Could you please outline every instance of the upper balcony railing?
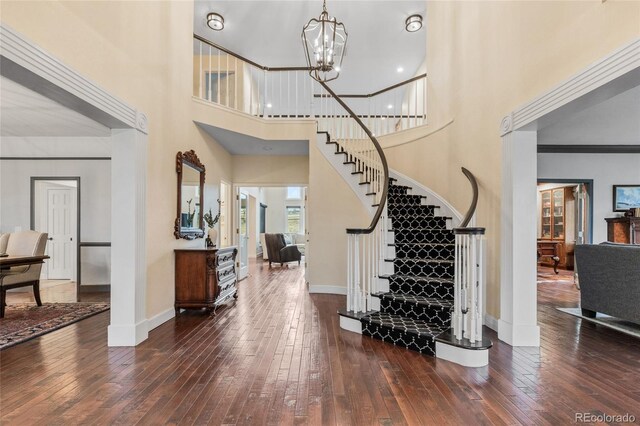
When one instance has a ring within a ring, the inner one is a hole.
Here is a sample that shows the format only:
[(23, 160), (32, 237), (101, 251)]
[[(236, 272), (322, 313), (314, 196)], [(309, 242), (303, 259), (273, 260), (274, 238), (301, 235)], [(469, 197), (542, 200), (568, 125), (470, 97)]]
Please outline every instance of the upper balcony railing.
[[(309, 77), (308, 67), (266, 67), (194, 34), (193, 81), (193, 96), (257, 117), (279, 119), (312, 118), (318, 120), (320, 130), (328, 130), (328, 121), (350, 121), (349, 115), (339, 116), (331, 108), (335, 103), (327, 101), (330, 96), (318, 82)], [(348, 99), (352, 110), (377, 137), (426, 124), (426, 73), (369, 94), (337, 94), (344, 99)], [(348, 128), (334, 123), (333, 130)], [(347, 135), (334, 134), (333, 137), (339, 138)]]

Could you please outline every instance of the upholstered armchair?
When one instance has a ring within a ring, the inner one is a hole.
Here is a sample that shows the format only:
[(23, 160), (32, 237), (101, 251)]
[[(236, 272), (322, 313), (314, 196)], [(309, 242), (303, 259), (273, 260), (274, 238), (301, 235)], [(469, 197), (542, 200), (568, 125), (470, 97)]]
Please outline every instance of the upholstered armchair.
[(271, 267), (272, 262), (279, 263), (283, 266), (287, 262), (297, 261), (300, 266), (300, 264), (302, 255), (297, 246), (293, 245), (286, 245), (283, 234), (265, 234), (266, 247), (268, 256), (269, 264)]
[[(42, 305), (39, 292), (39, 282), (42, 264), (12, 267), (0, 271), (0, 318), (4, 317), (5, 304), (6, 298), (6, 290), (13, 288), (28, 286), (33, 286), (34, 297), (38, 306)], [(48, 234), (34, 231), (23, 231), (0, 236), (0, 251), (4, 251), (11, 256), (39, 256), (44, 255)]]

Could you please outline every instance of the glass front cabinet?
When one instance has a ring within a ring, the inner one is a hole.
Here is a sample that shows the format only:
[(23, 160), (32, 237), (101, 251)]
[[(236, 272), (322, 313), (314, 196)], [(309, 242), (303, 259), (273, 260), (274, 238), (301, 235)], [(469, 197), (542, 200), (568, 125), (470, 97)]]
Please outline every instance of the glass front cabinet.
[(555, 240), (564, 241), (565, 235), (565, 221), (564, 208), (565, 204), (564, 195), (564, 188), (552, 189), (554, 190), (541, 191), (541, 239), (548, 240)]

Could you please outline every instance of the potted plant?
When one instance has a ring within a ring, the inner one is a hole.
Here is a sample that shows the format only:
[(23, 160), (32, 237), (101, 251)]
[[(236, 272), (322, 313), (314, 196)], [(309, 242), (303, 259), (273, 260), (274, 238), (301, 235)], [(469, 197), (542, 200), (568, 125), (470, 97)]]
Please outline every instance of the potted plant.
[(208, 235), (206, 239), (206, 247), (211, 248), (216, 247), (217, 239), (217, 231), (215, 227), (219, 220), (221, 207), (221, 202), (219, 198), (217, 201), (219, 206), (218, 210), (218, 214), (214, 217), (213, 216), (210, 208), (208, 212), (204, 214), (203, 218), (209, 229), (208, 231)]

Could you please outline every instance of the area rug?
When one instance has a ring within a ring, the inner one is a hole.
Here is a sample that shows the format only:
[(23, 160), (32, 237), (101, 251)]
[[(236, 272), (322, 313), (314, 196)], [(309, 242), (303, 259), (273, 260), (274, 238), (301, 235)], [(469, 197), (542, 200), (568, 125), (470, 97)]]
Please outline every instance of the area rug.
[(633, 323), (614, 317), (599, 313), (596, 314), (596, 318), (591, 318), (583, 316), (580, 308), (564, 308), (556, 307), (559, 311), (578, 317), (584, 320), (604, 326), (632, 336), (640, 338), (640, 325)]
[(39, 307), (35, 304), (8, 304), (5, 309), (5, 317), (0, 320), (0, 350), (4, 349), (61, 328), (109, 309), (109, 304), (105, 303), (45, 303)]

